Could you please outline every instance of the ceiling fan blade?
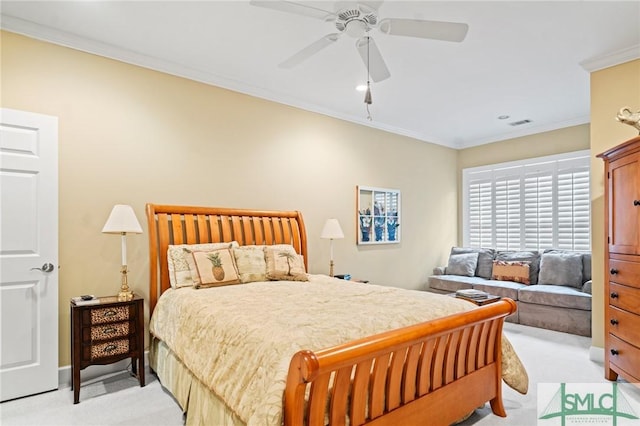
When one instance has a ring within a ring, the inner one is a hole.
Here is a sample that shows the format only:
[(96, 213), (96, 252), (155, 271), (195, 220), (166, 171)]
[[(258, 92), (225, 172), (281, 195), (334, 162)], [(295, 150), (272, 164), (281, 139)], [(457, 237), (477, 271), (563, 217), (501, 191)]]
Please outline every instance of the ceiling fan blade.
[(374, 40), (370, 37), (362, 37), (356, 41), (356, 47), (365, 65), (368, 69), (369, 75), (374, 82), (378, 82), (386, 79), (390, 77), (390, 73), (380, 52)]
[(301, 50), (283, 62), (278, 65), (280, 68), (284, 68), (288, 69), (296, 66), (302, 62), (339, 39), (340, 34), (336, 33), (332, 33), (325, 36)]
[(468, 25), (464, 23), (459, 23), (439, 21), (433, 21), (409, 19), (402, 19), (388, 18), (380, 21), (379, 27), (380, 31), (387, 34), (422, 38), (456, 42), (462, 42), (466, 36), (468, 29)]
[(302, 15), (323, 20), (330, 20), (335, 18), (335, 14), (332, 12), (308, 5), (301, 3), (290, 1), (280, 0), (282, 1), (266, 0), (250, 0), (250, 4), (256, 6)]

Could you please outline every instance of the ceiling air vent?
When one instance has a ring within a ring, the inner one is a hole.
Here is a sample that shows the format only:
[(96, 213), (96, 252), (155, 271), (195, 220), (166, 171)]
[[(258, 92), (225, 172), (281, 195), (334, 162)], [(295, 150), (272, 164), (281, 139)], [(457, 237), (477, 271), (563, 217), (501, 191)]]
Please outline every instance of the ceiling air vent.
[(524, 120), (517, 121), (509, 123), (508, 124), (512, 126), (518, 126), (526, 124), (533, 122), (532, 121), (528, 119), (524, 119)]

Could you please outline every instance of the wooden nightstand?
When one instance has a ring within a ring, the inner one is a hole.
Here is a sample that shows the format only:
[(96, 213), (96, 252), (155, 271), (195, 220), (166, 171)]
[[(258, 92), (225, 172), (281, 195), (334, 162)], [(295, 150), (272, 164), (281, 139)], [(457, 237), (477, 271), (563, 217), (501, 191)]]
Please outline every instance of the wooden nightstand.
[(131, 357), (132, 364), (132, 372), (137, 375), (141, 387), (145, 386), (144, 365), (144, 315), (143, 298), (136, 296), (130, 301), (119, 301), (117, 297), (104, 297), (98, 298), (98, 303), (86, 305), (76, 305), (74, 301), (70, 301), (71, 321), (71, 346), (72, 388), (74, 392), (74, 404), (79, 403), (80, 379), (80, 371), (90, 365), (105, 365)]

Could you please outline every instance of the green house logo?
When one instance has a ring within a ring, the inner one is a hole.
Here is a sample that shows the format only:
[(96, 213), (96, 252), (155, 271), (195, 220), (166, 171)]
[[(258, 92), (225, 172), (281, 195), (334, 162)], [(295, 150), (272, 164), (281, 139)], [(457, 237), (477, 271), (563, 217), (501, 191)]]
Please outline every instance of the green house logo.
[[(636, 400), (633, 405), (619, 387), (617, 382), (609, 384), (571, 384), (571, 391), (567, 390), (567, 384), (561, 383), (559, 387), (538, 418), (540, 420), (559, 419), (561, 426), (565, 426), (568, 419), (571, 424), (610, 424), (617, 426), (620, 419), (628, 419), (634, 423), (639, 419), (634, 408), (639, 408)], [(546, 422), (539, 422), (541, 426)]]

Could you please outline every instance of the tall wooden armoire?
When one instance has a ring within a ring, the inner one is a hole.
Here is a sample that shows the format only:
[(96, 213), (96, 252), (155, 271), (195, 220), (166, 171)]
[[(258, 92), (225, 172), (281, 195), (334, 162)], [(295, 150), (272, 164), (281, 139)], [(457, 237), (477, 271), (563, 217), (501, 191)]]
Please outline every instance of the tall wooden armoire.
[(604, 286), (605, 299), (605, 377), (610, 380), (616, 380), (619, 375), (631, 382), (640, 382), (640, 135), (597, 156), (605, 161), (605, 278)]

